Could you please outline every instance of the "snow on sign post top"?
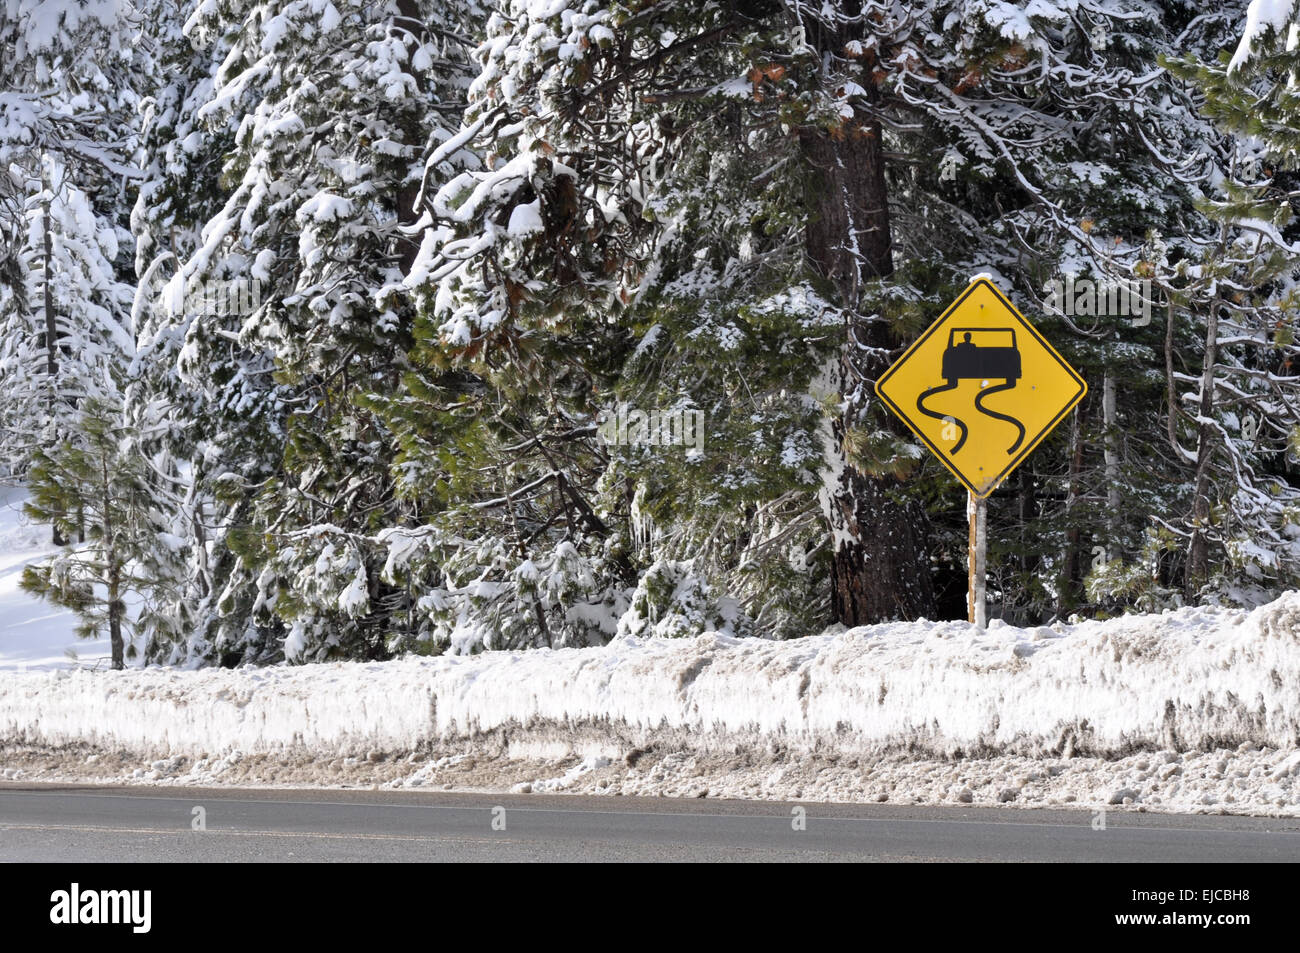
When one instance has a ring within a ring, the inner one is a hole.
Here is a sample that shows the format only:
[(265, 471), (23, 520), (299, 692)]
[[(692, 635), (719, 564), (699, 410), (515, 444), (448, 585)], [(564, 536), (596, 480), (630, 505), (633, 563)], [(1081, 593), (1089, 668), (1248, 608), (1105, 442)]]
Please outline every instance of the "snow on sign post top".
[(982, 277), (974, 280), (948, 309), (877, 381), (876, 393), (979, 500), (985, 498), (1011, 473), (1086, 394), (1086, 383), (990, 281)]

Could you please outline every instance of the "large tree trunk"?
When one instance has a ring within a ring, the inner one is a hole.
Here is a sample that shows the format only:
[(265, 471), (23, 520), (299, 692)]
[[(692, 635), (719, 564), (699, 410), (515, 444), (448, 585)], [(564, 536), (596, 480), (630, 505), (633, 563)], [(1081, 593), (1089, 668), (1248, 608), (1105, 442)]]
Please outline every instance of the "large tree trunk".
[(120, 570), (115, 566), (110, 571), (110, 580), (108, 588), (108, 613), (112, 670), (120, 670), (124, 669), (124, 644), (122, 626), (122, 618), (124, 614), (124, 605), (121, 595), (121, 587)]
[[(843, 397), (844, 414), (832, 425), (832, 455), (823, 501), (833, 540), (832, 603), (835, 619), (850, 626), (898, 618), (934, 617), (936, 606), (927, 555), (928, 520), (920, 504), (897, 499), (895, 478), (873, 478), (854, 469), (845, 458), (843, 442), (846, 431), (856, 423), (903, 432), (902, 425), (878, 405), (870, 388), (888, 366), (888, 352), (897, 345), (881, 322), (866, 322), (858, 312), (861, 282), (893, 272), (889, 212), (880, 124), (865, 113), (847, 121), (835, 135), (809, 128), (801, 136), (802, 155), (812, 174), (805, 247), (811, 268), (834, 285), (846, 316), (846, 342), (832, 381), (823, 384)], [(818, 50), (840, 52), (849, 37), (821, 23), (809, 32), (809, 42)], [(872, 93), (876, 88), (869, 75), (863, 75), (861, 84)]]

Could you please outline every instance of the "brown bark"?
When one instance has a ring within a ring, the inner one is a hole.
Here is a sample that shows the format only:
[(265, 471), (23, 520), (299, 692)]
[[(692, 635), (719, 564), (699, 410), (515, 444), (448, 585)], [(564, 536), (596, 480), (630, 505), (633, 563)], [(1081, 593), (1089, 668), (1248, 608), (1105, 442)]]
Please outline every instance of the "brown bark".
[[(934, 617), (936, 606), (927, 555), (928, 520), (920, 504), (896, 499), (897, 480), (858, 473), (844, 458), (843, 439), (850, 426), (862, 417), (873, 382), (887, 369), (887, 352), (897, 345), (881, 322), (864, 322), (858, 310), (862, 282), (887, 276), (893, 272), (888, 196), (880, 123), (865, 112), (832, 133), (819, 129), (805, 129), (801, 136), (802, 155), (810, 173), (809, 218), (805, 233), (807, 259), (813, 271), (833, 285), (846, 316), (846, 340), (840, 361), (838, 391), (845, 400), (845, 414), (833, 424), (832, 435), (840, 459), (834, 485), (827, 487), (826, 512), (834, 538), (831, 576), (834, 619), (851, 627), (896, 618)], [(839, 51), (850, 37), (834, 34), (822, 25), (811, 30), (809, 40), (818, 49)], [(869, 426), (885, 426), (903, 434), (902, 424), (880, 410)], [(873, 94), (876, 87), (868, 75), (861, 84)]]
[(831, 528), (839, 529), (831, 565), (832, 607), (836, 621), (852, 626), (900, 618), (933, 617), (935, 603), (927, 556), (926, 522), (924, 512), (918, 505), (889, 499), (889, 480), (868, 478), (847, 467), (832, 496)]
[(122, 630), (123, 603), (120, 592), (121, 587), (120, 572), (117, 567), (112, 567), (109, 576), (109, 596), (108, 611), (112, 669), (121, 671), (124, 667), (124, 644)]

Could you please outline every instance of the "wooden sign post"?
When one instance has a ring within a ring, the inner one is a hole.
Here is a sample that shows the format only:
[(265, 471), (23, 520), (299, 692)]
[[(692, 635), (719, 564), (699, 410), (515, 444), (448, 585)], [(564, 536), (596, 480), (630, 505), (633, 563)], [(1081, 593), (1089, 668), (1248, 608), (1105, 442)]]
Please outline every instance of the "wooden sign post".
[(986, 582), (987, 518), (987, 500), (969, 493), (967, 510), (969, 530), (968, 569), (969, 574), (968, 591), (968, 619), (981, 633), (986, 627)]

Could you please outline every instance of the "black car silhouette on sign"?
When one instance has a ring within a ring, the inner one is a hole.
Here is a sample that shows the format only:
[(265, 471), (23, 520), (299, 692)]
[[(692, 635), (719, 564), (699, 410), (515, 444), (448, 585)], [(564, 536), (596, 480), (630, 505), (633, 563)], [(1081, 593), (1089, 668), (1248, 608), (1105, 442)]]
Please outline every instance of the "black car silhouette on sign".
[[(1011, 328), (955, 328), (950, 331), (948, 345), (943, 355), (941, 376), (950, 383), (963, 379), (992, 379), (999, 378), (1009, 381), (1019, 380), (1021, 376), (1021, 357), (1016, 345), (1015, 331)], [(981, 346), (972, 342), (972, 335), (977, 332), (982, 334), (1010, 335), (1010, 346)], [(956, 343), (956, 336), (960, 333), (964, 336), (961, 343)]]
[[(916, 406), (921, 413), (950, 424), (957, 430), (957, 440), (948, 452), (954, 455), (965, 446), (969, 431), (966, 422), (957, 416), (931, 410), (924, 405), (926, 400), (940, 393), (955, 390), (962, 379), (975, 379), (984, 382), (974, 400), (974, 407), (980, 414), (1015, 427), (1018, 435), (1006, 453), (1012, 454), (1021, 446), (1026, 434), (1024, 424), (1014, 417), (989, 408), (983, 403), (989, 396), (1014, 388), (1022, 375), (1021, 355), (1016, 345), (1015, 329), (1008, 328), (954, 328), (949, 332), (948, 345), (942, 356), (940, 375), (946, 383), (927, 389), (917, 397)], [(1009, 345), (978, 345), (973, 340), (974, 334), (995, 335), (1004, 340), (1009, 336)], [(1000, 378), (1004, 383), (989, 386), (988, 381)], [(962, 334), (962, 341), (957, 341), (957, 334)]]

